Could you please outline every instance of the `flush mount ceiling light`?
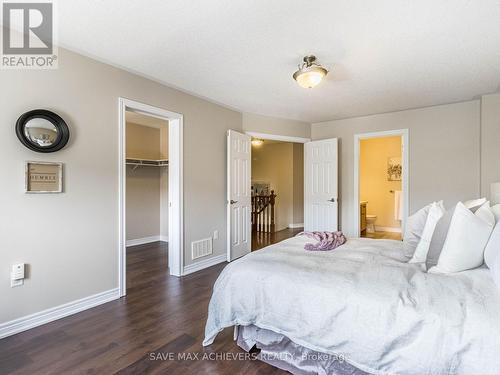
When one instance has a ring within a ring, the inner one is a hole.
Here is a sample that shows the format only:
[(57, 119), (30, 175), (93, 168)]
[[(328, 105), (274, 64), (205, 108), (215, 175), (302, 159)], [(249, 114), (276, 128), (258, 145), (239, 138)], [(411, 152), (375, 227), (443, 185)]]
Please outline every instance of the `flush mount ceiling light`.
[(264, 141), (263, 139), (254, 138), (251, 140), (251, 144), (256, 147), (259, 147), (263, 145)]
[(299, 65), (299, 69), (293, 75), (293, 77), (301, 87), (306, 88), (312, 88), (319, 84), (322, 80), (327, 74), (328, 70), (319, 64), (315, 62), (317, 58), (313, 55), (303, 57), (304, 64)]

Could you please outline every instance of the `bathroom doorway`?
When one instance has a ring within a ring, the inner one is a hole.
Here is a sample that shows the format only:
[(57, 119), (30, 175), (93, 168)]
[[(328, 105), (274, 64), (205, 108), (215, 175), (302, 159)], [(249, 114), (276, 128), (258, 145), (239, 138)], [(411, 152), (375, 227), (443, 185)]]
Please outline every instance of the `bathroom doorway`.
[(408, 154), (407, 150), (408, 136), (407, 130), (398, 130), (394, 131), (360, 134), (355, 136), (355, 208), (356, 226), (359, 237), (378, 239), (388, 239), (401, 240), (408, 207)]

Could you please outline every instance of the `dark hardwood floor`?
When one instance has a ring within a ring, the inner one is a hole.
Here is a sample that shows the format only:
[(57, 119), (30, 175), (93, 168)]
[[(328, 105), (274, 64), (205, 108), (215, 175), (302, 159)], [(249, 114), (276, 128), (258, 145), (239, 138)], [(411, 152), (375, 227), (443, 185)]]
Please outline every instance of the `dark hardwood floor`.
[[(257, 360), (201, 360), (205, 352), (213, 356), (223, 353), (246, 353), (233, 342), (233, 329), (229, 328), (220, 333), (213, 345), (207, 348), (202, 347), (208, 304), (215, 280), (226, 264), (221, 264), (181, 278), (169, 276), (167, 270), (167, 247), (163, 242), (129, 248), (127, 252), (127, 281), (128, 293), (126, 297), (4, 339), (0, 340), (0, 374), (107, 374), (284, 374), (284, 372)], [(179, 353), (192, 353), (193, 358), (196, 354), (200, 359), (183, 360), (176, 358)], [(163, 355), (167, 360), (152, 360)], [(175, 359), (168, 359), (170, 354)]]
[(283, 230), (272, 233), (258, 232), (252, 232), (252, 251), (258, 250), (262, 248), (270, 245), (284, 240), (292, 237), (303, 231), (303, 228), (290, 229), (288, 228)]

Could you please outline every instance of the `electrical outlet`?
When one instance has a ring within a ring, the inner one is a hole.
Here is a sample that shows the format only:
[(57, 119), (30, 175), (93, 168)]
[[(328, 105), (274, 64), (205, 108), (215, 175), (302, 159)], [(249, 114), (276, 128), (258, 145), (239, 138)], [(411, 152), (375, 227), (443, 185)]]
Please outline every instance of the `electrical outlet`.
[(213, 235), (213, 239), (216, 240), (219, 238), (219, 234), (218, 230), (214, 230)]

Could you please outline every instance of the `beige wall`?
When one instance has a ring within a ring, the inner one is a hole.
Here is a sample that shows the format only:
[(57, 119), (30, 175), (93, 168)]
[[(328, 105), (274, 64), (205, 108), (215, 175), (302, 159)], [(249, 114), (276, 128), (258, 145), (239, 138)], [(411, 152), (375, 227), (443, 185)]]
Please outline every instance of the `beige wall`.
[(127, 158), (137, 158), (157, 160), (161, 158), (161, 143), (160, 128), (157, 128), (126, 122), (126, 154)]
[(490, 184), (494, 182), (500, 182), (500, 94), (482, 96), (481, 107), (481, 191), (482, 195), (489, 197), (490, 191)]
[(243, 129), (245, 131), (249, 131), (268, 134), (299, 137), (306, 138), (310, 138), (311, 134), (311, 127), (309, 123), (299, 121), (276, 118), (254, 114), (247, 113), (243, 113), (242, 117)]
[(408, 128), (409, 132), (409, 205), (410, 213), (434, 200), (444, 199), (447, 206), (461, 200), (479, 196), (480, 164), (480, 100), (404, 111), (312, 124), (312, 138), (315, 140), (335, 137), (339, 138), (339, 169), (340, 227), (350, 236), (356, 233), (354, 219), (353, 193), (354, 134)]
[(295, 207), (300, 205), (300, 210), (297, 214), (297, 218), (301, 219), (300, 212), (303, 212), (303, 193), (300, 197), (300, 191), (295, 192), (295, 188), (294, 172), (303, 173), (303, 161), (298, 165), (294, 165), (294, 144), (285, 142), (273, 143), (265, 142), (261, 147), (252, 147), (252, 181), (269, 182), (272, 190), (277, 194), (276, 203), (276, 215), (275, 222), (277, 231), (287, 228), (289, 224), (302, 223), (303, 219), (297, 222), (295, 221)]
[(360, 145), (359, 171), (360, 185), (360, 201), (367, 201), (367, 214), (373, 215), (377, 215), (376, 226), (396, 228), (400, 228), (401, 224), (395, 217), (395, 194), (389, 191), (401, 191), (402, 187), (401, 181), (388, 181), (387, 174), (388, 159), (391, 157), (401, 157), (401, 137), (384, 137), (361, 140)]
[(161, 192), (160, 187), (160, 168), (154, 167), (140, 167), (135, 170), (130, 166), (127, 166), (126, 183), (126, 240), (131, 240), (160, 235), (160, 196)]
[[(9, 176), (2, 183), (0, 229), (2, 244), (0, 255), (0, 300), (9, 302), (0, 306), (0, 323), (118, 287), (118, 100), (120, 96), (184, 114), (184, 176), (185, 264), (191, 264), (190, 247), (191, 241), (211, 236), (214, 230), (219, 230), (219, 239), (214, 241), (214, 257), (226, 252), (226, 152), (226, 129), (242, 130), (242, 114), (63, 49), (59, 49), (59, 69), (52, 71), (0, 70), (0, 137), (3, 141), (1, 152), (4, 167), (3, 176)], [(34, 153), (23, 146), (16, 137), (13, 126), (21, 114), (35, 108), (44, 108), (55, 111), (67, 121), (71, 131), (70, 143), (61, 151), (51, 154)], [(24, 193), (24, 164), (26, 160), (60, 161), (64, 163), (64, 194), (28, 195)], [(15, 262), (25, 262), (30, 265), (30, 276), (22, 287), (10, 288), (8, 267)]]
[[(168, 167), (139, 167), (127, 166), (126, 171), (126, 239), (131, 240), (154, 236), (168, 236), (168, 206), (162, 208), (162, 202), (168, 195), (168, 172), (163, 171)], [(167, 159), (165, 145), (168, 140), (168, 123), (165, 123), (165, 127), (157, 128), (126, 122), (126, 154), (128, 158), (160, 159)]]

